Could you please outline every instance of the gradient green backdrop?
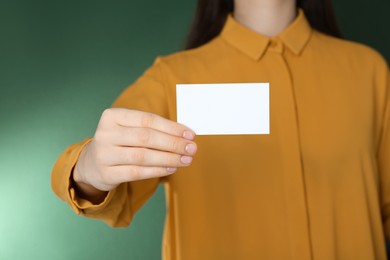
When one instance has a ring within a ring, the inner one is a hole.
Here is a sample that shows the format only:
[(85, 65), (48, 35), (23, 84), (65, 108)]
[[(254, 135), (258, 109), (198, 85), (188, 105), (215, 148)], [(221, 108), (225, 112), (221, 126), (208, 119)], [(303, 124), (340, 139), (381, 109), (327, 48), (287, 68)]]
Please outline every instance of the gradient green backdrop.
[[(121, 0), (104, 1), (80, 0), (59, 1), (55, 0), (1, 0), (0, 5), (0, 259), (53, 259), (160, 259), (165, 208), (162, 188), (137, 215), (130, 228), (113, 229), (101, 222), (77, 216), (52, 193), (50, 186), (50, 173), (55, 160), (68, 145), (93, 134), (96, 124), (103, 109), (109, 106), (122, 90), (137, 78), (152, 62), (157, 55), (164, 55), (180, 50), (194, 10), (195, 0), (145, 0), (141, 1)], [(346, 38), (366, 43), (377, 49), (390, 61), (390, 0), (338, 0), (335, 4), (339, 22)]]

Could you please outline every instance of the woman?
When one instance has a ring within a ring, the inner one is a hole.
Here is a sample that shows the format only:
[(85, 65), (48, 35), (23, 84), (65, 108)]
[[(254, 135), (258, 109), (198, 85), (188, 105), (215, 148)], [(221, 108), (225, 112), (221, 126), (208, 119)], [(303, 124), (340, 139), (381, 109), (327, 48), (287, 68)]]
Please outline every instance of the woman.
[[(59, 159), (52, 173), (52, 186), (57, 195), (68, 202), (77, 213), (103, 220), (113, 226), (127, 226), (135, 213), (155, 191), (159, 183), (165, 183), (168, 214), (164, 234), (163, 259), (385, 259), (385, 239), (390, 237), (390, 160), (386, 160), (390, 153), (389, 71), (385, 61), (374, 51), (364, 46), (337, 38), (338, 33), (329, 1), (259, 0), (238, 0), (232, 1), (199, 1), (198, 18), (189, 39), (189, 50), (161, 58), (132, 86), (123, 92), (111, 108), (103, 113), (93, 139), (89, 139), (69, 147)], [(176, 83), (233, 83), (238, 82), (270, 82), (270, 135), (198, 136), (188, 127), (176, 123), (175, 88)]]

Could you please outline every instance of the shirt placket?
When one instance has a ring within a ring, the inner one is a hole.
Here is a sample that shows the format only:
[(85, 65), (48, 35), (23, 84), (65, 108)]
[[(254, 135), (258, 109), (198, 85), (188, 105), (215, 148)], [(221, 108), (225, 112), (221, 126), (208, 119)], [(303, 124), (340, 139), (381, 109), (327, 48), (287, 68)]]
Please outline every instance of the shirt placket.
[(288, 63), (284, 55), (285, 49), (282, 42), (278, 39), (271, 39), (267, 50), (270, 62), (274, 64), (269, 67), (276, 68), (271, 72), (274, 73), (270, 87), (270, 95), (275, 97), (276, 99), (273, 105), (278, 114), (271, 118), (277, 121), (275, 123), (279, 129), (280, 136), (279, 137), (280, 141), (283, 145), (282, 150), (284, 188), (288, 229), (288, 233), (290, 244), (290, 248), (292, 259), (301, 260), (312, 259), (312, 254), (310, 232), (310, 220), (308, 214), (302, 155), (300, 140), (298, 107), (293, 79)]

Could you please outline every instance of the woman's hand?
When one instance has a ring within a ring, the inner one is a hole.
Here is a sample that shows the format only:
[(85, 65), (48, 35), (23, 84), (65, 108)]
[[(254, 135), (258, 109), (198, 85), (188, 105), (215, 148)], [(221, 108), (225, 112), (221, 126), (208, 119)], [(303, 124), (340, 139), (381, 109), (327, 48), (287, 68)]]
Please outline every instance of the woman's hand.
[(139, 111), (117, 108), (111, 108), (104, 111), (102, 115), (93, 139), (82, 151), (73, 173), (73, 178), (78, 189), (87, 197), (95, 197), (113, 189), (121, 183), (166, 176), (175, 172), (178, 167), (184, 167), (190, 165), (192, 161), (192, 156), (196, 153), (197, 147), (193, 141), (195, 134), (192, 130), (182, 125), (153, 114)]

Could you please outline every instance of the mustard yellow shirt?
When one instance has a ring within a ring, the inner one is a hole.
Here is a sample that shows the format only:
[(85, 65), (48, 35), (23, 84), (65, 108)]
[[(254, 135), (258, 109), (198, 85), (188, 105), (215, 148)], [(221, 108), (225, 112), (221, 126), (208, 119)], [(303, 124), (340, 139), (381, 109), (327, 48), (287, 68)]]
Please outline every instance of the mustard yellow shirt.
[(129, 224), (137, 210), (147, 201), (160, 183), (165, 184), (167, 212), (163, 246), (163, 259), (185, 260), (254, 259), (328, 260), (332, 259), (353, 260), (385, 259), (385, 237), (390, 240), (390, 83), (388, 66), (382, 57), (371, 49), (362, 45), (334, 38), (315, 31), (309, 25), (301, 10), (294, 22), (278, 36), (270, 39), (245, 28), (229, 16), (221, 34), (209, 43), (199, 48), (159, 58), (152, 67), (118, 98), (113, 106), (152, 112), (176, 121), (175, 85), (179, 83), (213, 83), (270, 82), (270, 135), (197, 136), (198, 152), (191, 166), (168, 177), (125, 183), (109, 193), (102, 205), (96, 205), (77, 197), (70, 181), (70, 175), (81, 149), (90, 139), (69, 147), (57, 161), (52, 174), (52, 186), (57, 195), (69, 203), (76, 212), (89, 217), (101, 219), (113, 226), (125, 226)]

